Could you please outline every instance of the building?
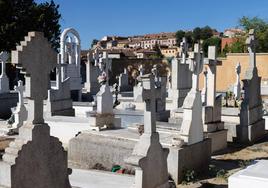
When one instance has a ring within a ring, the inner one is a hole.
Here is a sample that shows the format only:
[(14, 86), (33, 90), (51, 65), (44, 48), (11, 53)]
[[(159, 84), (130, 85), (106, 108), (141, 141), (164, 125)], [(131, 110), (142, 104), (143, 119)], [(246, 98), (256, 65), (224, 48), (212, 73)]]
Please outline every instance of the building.
[(177, 47), (171, 47), (169, 48), (160, 48), (161, 52), (164, 57), (177, 57), (180, 50), (179, 49), (181, 48)]

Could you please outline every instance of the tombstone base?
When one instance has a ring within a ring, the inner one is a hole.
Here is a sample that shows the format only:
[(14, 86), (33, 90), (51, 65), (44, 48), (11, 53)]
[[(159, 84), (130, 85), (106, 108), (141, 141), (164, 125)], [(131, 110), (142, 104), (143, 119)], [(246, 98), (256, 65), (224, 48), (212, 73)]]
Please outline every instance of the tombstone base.
[(204, 132), (214, 132), (219, 130), (223, 130), (224, 128), (224, 122), (220, 121), (218, 122), (205, 123), (203, 126)]
[(211, 153), (214, 153), (222, 150), (226, 148), (227, 148), (227, 130), (218, 130), (220, 131), (210, 132), (204, 132), (205, 139), (206, 138), (210, 138), (211, 140)]
[(105, 129), (110, 129), (121, 128), (121, 119), (114, 116), (114, 114), (96, 114), (93, 116), (89, 116), (90, 129), (93, 130), (99, 131)]
[(170, 116), (170, 111), (168, 110), (164, 110), (166, 111), (156, 112), (156, 121), (163, 121), (167, 122)]
[(38, 124), (34, 125), (24, 124), (19, 130), (19, 137), (10, 143), (9, 147), (5, 149), (5, 153), (3, 156), (3, 160), (0, 164), (0, 187), (25, 188), (35, 187), (36, 188), (71, 188), (68, 176), (72, 171), (67, 167), (67, 153), (62, 146), (61, 142), (56, 138), (49, 135), (49, 126), (46, 124)]
[(135, 177), (135, 186), (132, 188), (139, 188), (143, 187), (150, 188), (169, 188), (168, 179), (167, 162), (167, 158), (169, 151), (167, 148), (163, 148), (159, 141), (159, 133), (153, 133), (149, 134), (145, 132), (140, 138), (139, 142), (135, 146), (132, 154), (127, 160), (126, 158), (126, 163), (135, 166), (136, 170)]
[(265, 121), (266, 120), (262, 119), (257, 122), (253, 124), (246, 126), (238, 125), (237, 128), (237, 141), (241, 143), (253, 143), (258, 140), (262, 138), (265, 134)]
[(170, 151), (168, 157), (168, 170), (170, 174), (174, 181), (177, 185), (181, 183), (184, 177), (183, 176), (185, 175), (185, 171), (189, 170), (193, 170), (197, 173), (201, 173), (203, 174), (207, 172), (208, 172), (210, 160), (211, 158), (211, 141), (210, 139), (206, 139), (202, 141), (191, 145), (185, 145), (181, 147), (170, 147), (169, 150)]

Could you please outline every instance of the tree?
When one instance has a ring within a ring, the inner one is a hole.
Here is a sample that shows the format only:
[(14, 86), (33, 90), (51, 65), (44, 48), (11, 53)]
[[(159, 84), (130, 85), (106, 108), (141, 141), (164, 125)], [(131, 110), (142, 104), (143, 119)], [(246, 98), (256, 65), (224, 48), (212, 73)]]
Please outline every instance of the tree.
[(196, 29), (195, 27), (192, 33), (193, 41), (196, 42), (200, 40), (201, 38), (201, 31), (202, 31), (200, 27), (196, 27)]
[(263, 31), (267, 30), (268, 25), (267, 22), (262, 19), (258, 17), (254, 17), (252, 18), (244, 16), (243, 17), (239, 19), (239, 26), (241, 27), (247, 32), (251, 29), (252, 29), (256, 30), (254, 31), (258, 33), (261, 32), (265, 32)]
[(211, 37), (211, 38), (204, 40), (202, 44), (203, 51), (205, 56), (209, 55), (208, 54), (208, 47), (211, 46), (216, 46), (217, 52), (217, 54), (220, 54), (221, 50), (221, 39), (217, 37)]
[[(267, 45), (268, 39), (268, 24), (265, 20), (258, 17), (252, 17), (254, 18), (246, 17), (245, 16), (239, 19), (239, 26), (247, 32), (251, 29), (254, 29), (256, 34), (256, 37), (258, 41), (258, 44), (256, 50), (258, 52), (268, 52), (268, 43)], [(240, 40), (237, 45), (236, 43), (233, 50), (236, 51), (237, 49), (237, 48), (241, 47), (241, 44), (239, 44)]]
[(98, 40), (97, 39), (93, 39), (91, 43), (91, 48), (98, 43)]
[(200, 38), (203, 40), (205, 40), (211, 38), (213, 35), (213, 30), (208, 26), (204, 26), (206, 27), (201, 28)]
[(56, 50), (59, 46), (59, 42), (60, 30), (59, 20), (61, 16), (58, 10), (59, 6), (52, 1), (39, 4), (36, 3), (32, 0), (0, 0), (0, 51), (4, 50), (9, 51), (15, 48), (15, 47), (19, 41), (23, 40), (24, 36), (26, 36), (29, 31), (39, 31), (44, 32), (44, 34), (52, 44), (52, 45)]
[(245, 51), (245, 39), (243, 38), (239, 38), (238, 40), (230, 45), (229, 49), (231, 53), (244, 53)]
[(185, 32), (182, 30), (178, 30), (176, 33), (176, 37), (177, 45), (180, 46), (180, 42), (181, 42), (183, 37), (185, 36)]

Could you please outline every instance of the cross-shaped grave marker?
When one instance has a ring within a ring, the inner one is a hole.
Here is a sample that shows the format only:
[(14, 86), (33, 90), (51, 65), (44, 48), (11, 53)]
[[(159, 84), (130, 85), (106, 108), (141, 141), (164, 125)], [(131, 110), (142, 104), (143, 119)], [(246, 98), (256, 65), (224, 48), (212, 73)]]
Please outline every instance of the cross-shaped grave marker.
[(24, 102), (23, 94), (24, 86), (23, 88), (23, 83), (20, 79), (18, 82), (18, 86), (14, 86), (14, 90), (18, 92), (19, 99), (18, 106), (19, 107), (23, 106)]
[(183, 37), (181, 44), (180, 42), (181, 53), (182, 63), (185, 64), (186, 62), (186, 57), (188, 49), (188, 46), (187, 41), (185, 37)]
[(203, 60), (203, 55), (200, 51), (200, 44), (198, 43), (194, 45), (194, 52), (191, 52), (189, 55), (189, 59), (187, 59), (187, 61), (189, 65), (189, 69), (193, 72), (192, 77), (192, 89), (190, 90), (199, 91), (199, 75), (202, 71), (203, 67), (203, 63), (202, 58)]
[(0, 60), (2, 64), (2, 70), (1, 77), (5, 77), (6, 75), (6, 64), (8, 60), (9, 56), (9, 54), (5, 51), (4, 51), (0, 53)]
[(217, 65), (222, 65), (222, 61), (217, 60), (217, 56), (216, 51), (217, 51), (216, 46), (209, 46), (208, 49), (208, 59), (207, 57), (204, 61), (204, 64), (208, 65), (207, 74), (207, 92), (206, 97), (207, 97), (206, 101), (206, 105), (209, 106), (214, 106), (216, 95), (216, 71)]
[(146, 133), (151, 134), (156, 132), (156, 101), (160, 99), (161, 99), (161, 90), (155, 88), (155, 84), (154, 77), (152, 74), (148, 74), (141, 77), (143, 85), (143, 90), (142, 97), (145, 102), (144, 115), (144, 133)]
[(50, 85), (50, 72), (56, 65), (57, 57), (57, 53), (52, 49), (51, 45), (41, 32), (29, 32), (24, 41), (22, 41), (15, 51), (12, 51), (12, 63), (17, 64), (17, 67), (23, 70), (26, 74), (25, 94), (28, 99), (29, 112), (28, 118), (28, 122), (34, 124), (44, 124), (43, 113), (43, 102), (47, 97), (48, 92), (47, 92)]
[(250, 29), (248, 38), (246, 40), (246, 45), (247, 43), (250, 58), (250, 62), (249, 63), (250, 67), (254, 67), (255, 69), (256, 65), (256, 51), (257, 41), (255, 37), (255, 34), (254, 29)]

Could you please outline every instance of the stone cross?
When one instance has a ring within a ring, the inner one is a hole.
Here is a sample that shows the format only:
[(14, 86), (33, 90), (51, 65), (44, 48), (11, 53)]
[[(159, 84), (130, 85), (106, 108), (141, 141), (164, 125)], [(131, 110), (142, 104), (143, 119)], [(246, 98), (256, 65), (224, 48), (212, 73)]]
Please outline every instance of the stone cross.
[(159, 74), (158, 65), (154, 65), (151, 71), (154, 77), (155, 83), (157, 87), (160, 87), (160, 83)]
[(61, 54), (59, 54), (57, 55), (57, 59), (56, 74), (56, 88), (59, 89), (60, 89), (63, 81), (62, 76), (61, 66), (62, 68), (63, 64), (60, 63), (61, 59)]
[(23, 88), (23, 83), (20, 79), (18, 82), (18, 86), (14, 86), (14, 90), (18, 92), (19, 99), (18, 106), (19, 107), (23, 106), (24, 104), (23, 92), (24, 86)]
[(254, 67), (255, 69), (256, 65), (256, 51), (257, 41), (255, 37), (255, 34), (254, 29), (250, 29), (248, 38), (246, 40), (246, 45), (248, 46), (248, 50), (250, 58), (250, 62), (249, 63), (250, 67)]
[(207, 72), (207, 68), (206, 66), (204, 72), (203, 70), (204, 78), (204, 87), (203, 87), (201, 95), (202, 95), (202, 102), (205, 106), (206, 105), (207, 95), (207, 85), (208, 81), (207, 76), (208, 70)]
[(87, 53), (87, 57), (86, 70), (86, 82), (90, 84), (90, 80), (91, 68), (90, 59), (90, 55), (91, 54)]
[(183, 37), (181, 44), (180, 42), (181, 53), (182, 63), (185, 64), (186, 62), (186, 57), (188, 49), (188, 46), (187, 41), (185, 37)]
[(152, 74), (148, 74), (143, 76), (142, 75), (143, 90), (142, 97), (145, 102), (144, 115), (144, 133), (146, 133), (151, 134), (156, 132), (156, 101), (160, 99), (161, 99), (161, 95), (160, 90), (156, 90), (155, 85), (154, 77)]
[(216, 46), (209, 46), (208, 49), (208, 59), (207, 57), (204, 61), (204, 64), (208, 65), (207, 82), (207, 98), (206, 100), (207, 106), (214, 106), (215, 102), (216, 94), (216, 66), (222, 64), (222, 61), (217, 60), (217, 51)]
[(193, 72), (192, 79), (192, 88), (191, 90), (195, 91), (199, 91), (199, 75), (202, 71), (203, 67), (203, 55), (200, 50), (200, 44), (198, 43), (194, 45), (194, 52), (191, 52), (189, 55), (189, 59), (187, 59), (187, 63), (189, 64), (189, 69)]
[(99, 62), (99, 56), (100, 58), (99, 49), (97, 48), (94, 50), (93, 57), (95, 64), (95, 66), (97, 66)]
[(104, 69), (106, 76), (106, 85), (109, 85), (109, 69), (111, 61), (111, 59), (109, 59), (108, 54), (107, 52), (103, 52), (102, 62), (105, 67), (105, 71)]
[(23, 69), (23, 71), (26, 75), (25, 93), (28, 100), (29, 114), (27, 122), (34, 124), (44, 124), (43, 113), (43, 100), (47, 99), (48, 90), (50, 83), (49, 75), (51, 71), (56, 65), (57, 57), (57, 53), (52, 49), (51, 45), (41, 32), (29, 32), (27, 37), (25, 37), (25, 41), (22, 41), (15, 51), (12, 51), (12, 63), (16, 64), (19, 69)]
[(140, 67), (138, 68), (139, 72), (139, 76), (145, 75), (144, 74), (144, 68), (142, 64), (138, 66)]
[(234, 93), (236, 97), (236, 99), (240, 99), (241, 93), (241, 89), (240, 78), (241, 68), (240, 61), (236, 66), (235, 70), (236, 74), (236, 82), (234, 88)]
[(2, 63), (2, 70), (1, 77), (5, 77), (6, 75), (6, 67), (5, 67), (9, 57), (9, 54), (6, 52), (4, 51), (0, 53), (0, 60)]

